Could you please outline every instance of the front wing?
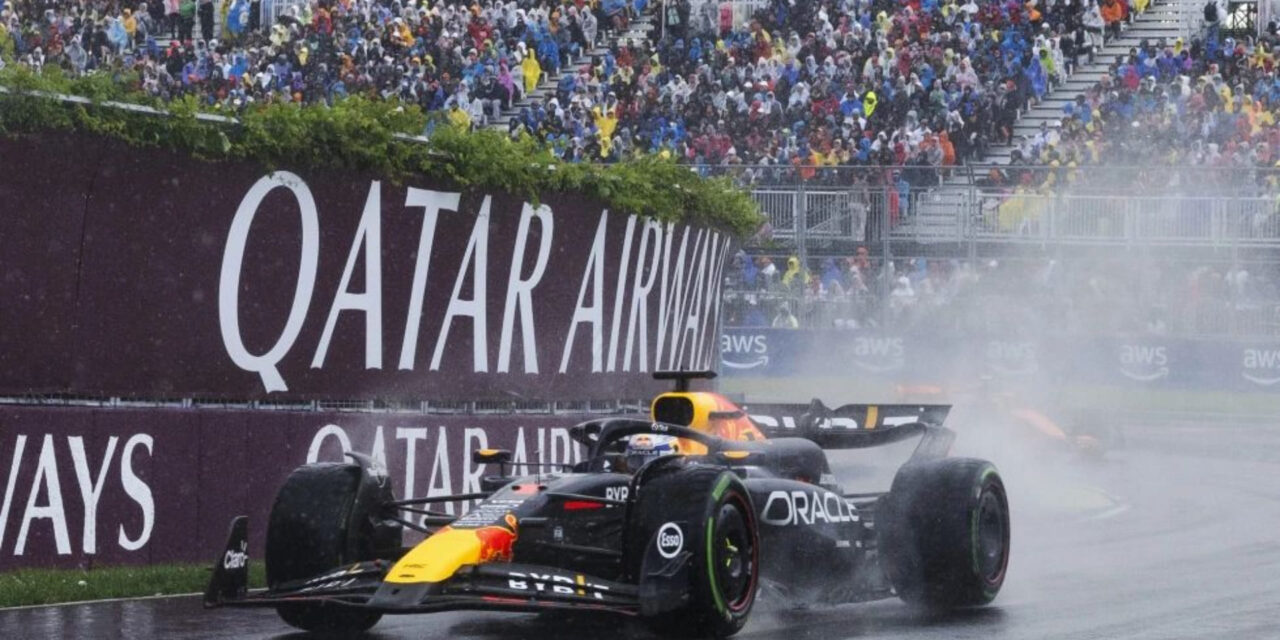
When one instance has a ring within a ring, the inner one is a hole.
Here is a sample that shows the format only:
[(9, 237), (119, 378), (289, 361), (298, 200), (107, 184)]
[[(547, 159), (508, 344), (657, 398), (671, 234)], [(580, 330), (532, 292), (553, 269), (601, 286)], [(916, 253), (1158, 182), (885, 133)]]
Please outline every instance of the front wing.
[(348, 566), (312, 578), (282, 584), (273, 589), (236, 598), (219, 598), (205, 603), (208, 607), (273, 607), (286, 604), (322, 603), (361, 608), (389, 614), (425, 613), (455, 610), (536, 611), (558, 609), (592, 610), (634, 615), (639, 613), (638, 589), (633, 585), (599, 579), (588, 575), (544, 566), (509, 563), (464, 566), (445, 582), (412, 584), (389, 583), (383, 580), (391, 565), (384, 561), (371, 561)]

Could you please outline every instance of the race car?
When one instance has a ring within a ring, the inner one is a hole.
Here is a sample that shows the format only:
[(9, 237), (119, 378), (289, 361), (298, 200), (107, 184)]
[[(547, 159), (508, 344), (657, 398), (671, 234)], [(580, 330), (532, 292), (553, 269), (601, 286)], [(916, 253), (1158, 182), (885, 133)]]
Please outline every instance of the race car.
[(951, 413), (952, 421), (963, 431), (968, 427), (979, 427), (982, 432), (973, 434), (996, 442), (1020, 446), (1039, 456), (1063, 456), (1091, 461), (1101, 460), (1108, 451), (1124, 448), (1124, 434), (1120, 427), (1095, 410), (1078, 407), (1065, 407), (1051, 399), (1016, 393), (998, 387), (990, 377), (984, 376), (974, 384), (958, 385), (948, 389), (931, 385), (900, 385), (897, 390), (899, 402), (927, 400), (952, 402), (957, 408)]
[[(578, 465), (556, 465), (522, 477), (509, 474), (510, 453), (491, 449), (475, 452), (475, 463), (498, 466), (498, 474), (484, 477), (481, 493), (397, 501), (385, 471), (368, 456), (350, 453), (353, 464), (315, 463), (295, 469), (280, 489), (268, 519), (265, 557), (268, 590), (248, 595), (247, 517), (236, 517), (204, 597), (205, 606), (273, 607), (287, 624), (308, 631), (360, 631), (375, 625), (381, 616), (465, 609), (508, 611), (593, 610), (637, 618), (661, 634), (723, 638), (741, 630), (763, 590), (804, 606), (858, 602), (893, 597), (929, 607), (967, 607), (991, 603), (1003, 583), (1009, 558), (1010, 520), (1005, 488), (995, 467), (987, 461), (946, 457), (955, 435), (935, 422), (947, 408), (851, 405), (830, 411), (815, 400), (798, 420), (759, 424), (719, 393), (689, 390), (690, 372), (660, 376), (677, 379), (676, 390), (654, 398), (649, 417), (609, 417), (578, 424), (570, 433), (587, 451)], [(898, 469), (889, 490), (847, 492), (835, 482), (824, 449), (874, 447), (918, 437), (911, 457)], [(477, 506), (457, 518), (429, 508), (435, 503), (479, 499)], [(419, 530), (428, 537), (410, 549), (401, 548), (404, 528)]]

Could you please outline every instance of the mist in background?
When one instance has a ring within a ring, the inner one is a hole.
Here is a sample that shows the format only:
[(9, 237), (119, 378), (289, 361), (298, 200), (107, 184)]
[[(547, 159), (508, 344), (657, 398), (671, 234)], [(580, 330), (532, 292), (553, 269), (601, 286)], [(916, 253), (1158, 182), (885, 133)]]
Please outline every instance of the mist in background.
[[(914, 257), (885, 262), (865, 251), (807, 259), (807, 267), (791, 256), (738, 255), (726, 290), (726, 333), (739, 342), (722, 344), (724, 362), (721, 389), (747, 402), (803, 402), (816, 396), (832, 407), (847, 403), (934, 403), (954, 406), (945, 424), (957, 433), (953, 455), (987, 458), (999, 467), (1009, 494), (1014, 530), (1010, 577), (997, 604), (1012, 604), (1053, 594), (1055, 580), (1068, 584), (1079, 572), (1114, 575), (1123, 584), (1136, 561), (1147, 574), (1187, 554), (1186, 532), (1212, 521), (1217, 542), (1229, 547), (1248, 544), (1252, 533), (1216, 530), (1221, 523), (1249, 518), (1254, 505), (1211, 519), (1198, 514), (1219, 498), (1203, 489), (1205, 469), (1257, 464), (1247, 443), (1258, 433), (1233, 426), (1275, 408), (1275, 388), (1241, 381), (1241, 358), (1250, 348), (1271, 349), (1280, 341), (1280, 259), (1257, 254), (1146, 248), (1133, 250), (1060, 247), (993, 257), (955, 258)], [(829, 452), (835, 472), (847, 491), (885, 490), (915, 444), (911, 442), (868, 451)], [(1237, 391), (1196, 383), (1182, 368), (1213, 377), (1176, 350), (1182, 345), (1225, 345), (1223, 381), (1239, 385)], [(1111, 548), (1108, 536), (1147, 536), (1140, 554), (1127, 546)], [(746, 352), (744, 335), (758, 340)], [(764, 355), (768, 364), (747, 368)], [(1134, 583), (1134, 594), (1151, 585)]]

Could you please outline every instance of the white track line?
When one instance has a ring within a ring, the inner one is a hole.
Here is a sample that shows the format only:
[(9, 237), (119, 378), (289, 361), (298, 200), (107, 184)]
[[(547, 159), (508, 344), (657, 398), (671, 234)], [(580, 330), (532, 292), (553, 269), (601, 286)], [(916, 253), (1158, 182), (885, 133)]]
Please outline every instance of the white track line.
[(91, 600), (33, 605), (26, 605), (0, 608), (0, 613), (28, 609), (62, 607), (130, 601), (138, 601), (171, 598), (187, 597), (204, 595), (198, 591), (193, 593), (168, 594), (134, 597), (127, 597)]
[[(202, 596), (204, 592), (193, 592), (189, 593), (164, 594), (145, 596), (101, 599), (33, 605), (25, 605), (9, 607), (0, 607), (0, 614), (8, 612), (30, 609), (77, 606), (134, 601), (140, 601), (170, 598), (178, 598)], [(248, 593), (258, 593), (266, 589), (250, 589)]]

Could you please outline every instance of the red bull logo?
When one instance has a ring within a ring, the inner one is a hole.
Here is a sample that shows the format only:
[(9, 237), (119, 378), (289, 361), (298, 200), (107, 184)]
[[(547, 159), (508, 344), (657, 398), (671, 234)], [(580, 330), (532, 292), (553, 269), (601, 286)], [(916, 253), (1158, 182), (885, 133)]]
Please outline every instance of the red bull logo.
[(494, 524), (463, 528), (445, 527), (420, 543), (400, 560), (384, 578), (386, 582), (400, 583), (441, 582), (448, 579), (462, 566), (482, 564), (492, 562), (507, 562), (512, 559), (514, 543), (517, 539), (517, 519), (514, 514), (506, 513)]
[(480, 542), (479, 563), (498, 562), (508, 562), (512, 559), (514, 543), (518, 537), (517, 528), (517, 518), (512, 514), (506, 514), (503, 519), (503, 524), (485, 526), (472, 530)]

